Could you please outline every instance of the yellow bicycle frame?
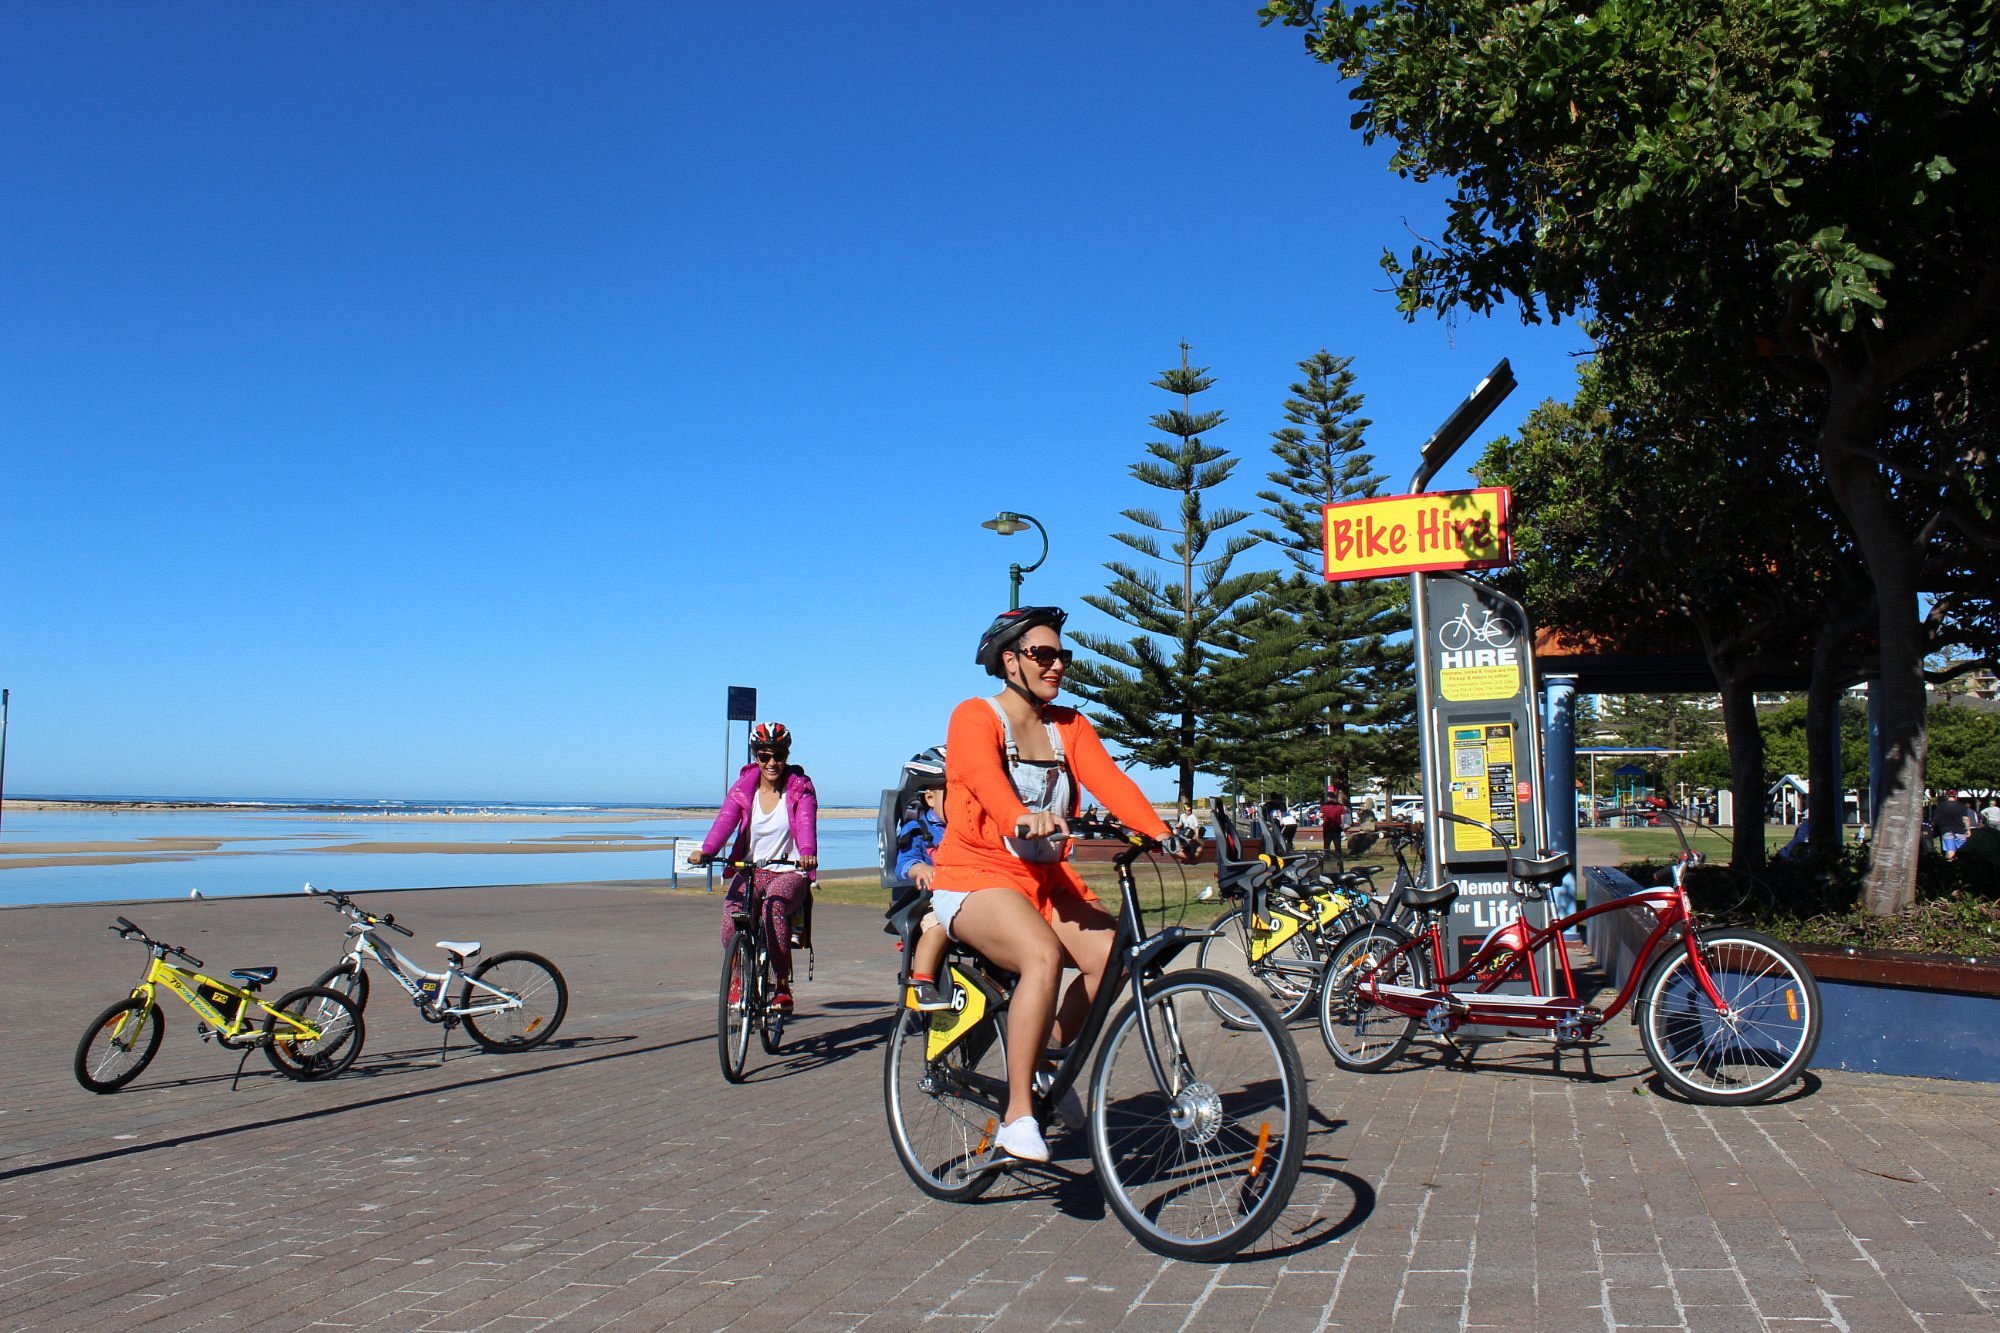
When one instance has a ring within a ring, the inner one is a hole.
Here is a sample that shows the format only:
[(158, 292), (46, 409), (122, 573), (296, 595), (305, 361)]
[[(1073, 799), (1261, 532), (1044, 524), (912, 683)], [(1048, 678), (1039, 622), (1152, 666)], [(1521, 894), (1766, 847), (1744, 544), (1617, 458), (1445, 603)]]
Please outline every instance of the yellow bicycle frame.
[(1330, 925), (1353, 906), (1358, 899), (1340, 891), (1326, 891), (1311, 895), (1307, 902), (1315, 915), (1308, 919), (1297, 907), (1273, 903), (1272, 920), (1252, 917), (1249, 950), (1252, 961), (1261, 961), (1296, 934), (1310, 919), (1315, 926), (1322, 929)]
[[(260, 1021), (263, 1016), (274, 1018), (272, 1040), (290, 1042), (320, 1040), (325, 1034), (313, 1025), (280, 1010), (247, 989), (195, 972), (179, 969), (156, 956), (151, 959), (146, 977), (132, 992), (133, 998), (156, 1004), (156, 987), (163, 986), (183, 1001), (226, 1042), (235, 1042), (248, 1035), (261, 1035), (261, 1026), (253, 1026), (251, 1014), (254, 1005)], [(221, 1005), (228, 1004), (233, 1012), (225, 1013)], [(113, 1032), (114, 1040), (122, 1033)]]

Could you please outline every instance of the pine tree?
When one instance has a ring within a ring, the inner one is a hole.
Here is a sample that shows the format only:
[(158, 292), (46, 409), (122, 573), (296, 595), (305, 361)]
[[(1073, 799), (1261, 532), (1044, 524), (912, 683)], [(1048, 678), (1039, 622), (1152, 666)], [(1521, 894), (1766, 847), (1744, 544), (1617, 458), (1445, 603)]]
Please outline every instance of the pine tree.
[(1258, 614), (1245, 623), (1244, 672), (1267, 678), (1268, 700), (1241, 740), (1245, 758), (1285, 788), (1309, 793), (1328, 780), (1350, 793), (1359, 777), (1401, 775), (1415, 770), (1413, 669), (1408, 640), (1391, 641), (1407, 629), (1406, 592), (1395, 580), (1331, 583), (1324, 581), (1324, 505), (1379, 495), (1383, 482), (1364, 447), (1367, 421), (1348, 359), (1322, 350), (1298, 364), (1304, 377), (1283, 405), (1287, 425), (1274, 432), (1271, 449), (1280, 467), (1266, 475), (1277, 488), (1256, 493), (1276, 526), (1252, 533), (1281, 552), (1290, 570), (1264, 594)]
[(1193, 399), (1215, 383), (1205, 369), (1188, 365), (1189, 345), (1182, 343), (1180, 367), (1165, 370), (1153, 386), (1180, 397), (1180, 407), (1152, 416), (1150, 425), (1169, 438), (1146, 441), (1147, 458), (1130, 468), (1133, 478), (1178, 497), (1171, 519), (1143, 507), (1124, 510), (1121, 516), (1144, 531), (1113, 533), (1119, 542), (1178, 573), (1178, 581), (1163, 582), (1155, 571), (1120, 561), (1106, 562), (1113, 577), (1105, 593), (1083, 600), (1139, 633), (1127, 640), (1079, 632), (1075, 640), (1103, 661), (1078, 660), (1066, 684), (1095, 707), (1091, 713), (1103, 735), (1144, 765), (1176, 770), (1178, 799), (1192, 801), (1195, 771), (1217, 771), (1222, 754), (1217, 725), (1238, 704), (1237, 627), (1245, 609), (1275, 577), (1267, 572), (1231, 573), (1232, 562), (1257, 541), (1247, 534), (1222, 535), (1250, 516), (1245, 510), (1204, 507), (1204, 494), (1229, 480), (1237, 459), (1201, 439), (1226, 420), (1220, 411), (1196, 411)]

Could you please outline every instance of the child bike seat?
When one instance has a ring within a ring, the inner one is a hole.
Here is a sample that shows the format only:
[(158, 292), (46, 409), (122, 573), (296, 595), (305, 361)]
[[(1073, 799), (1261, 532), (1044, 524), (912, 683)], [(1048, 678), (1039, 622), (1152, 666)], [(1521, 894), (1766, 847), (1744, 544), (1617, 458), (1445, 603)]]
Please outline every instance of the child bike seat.
[(269, 983), (275, 979), (278, 969), (274, 966), (255, 967), (232, 969), (231, 977), (253, 988)]
[(481, 942), (466, 942), (441, 940), (436, 942), (436, 947), (440, 949), (464, 958), (469, 958), (478, 954), (482, 946)]

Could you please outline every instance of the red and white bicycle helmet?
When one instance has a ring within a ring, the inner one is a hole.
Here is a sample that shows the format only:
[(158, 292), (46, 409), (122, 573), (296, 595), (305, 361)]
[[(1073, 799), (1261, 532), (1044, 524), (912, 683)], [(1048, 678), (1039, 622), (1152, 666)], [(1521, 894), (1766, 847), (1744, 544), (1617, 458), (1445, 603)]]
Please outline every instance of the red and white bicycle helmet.
[(788, 758), (793, 736), (783, 723), (758, 723), (751, 734), (751, 751), (769, 750), (781, 759)]

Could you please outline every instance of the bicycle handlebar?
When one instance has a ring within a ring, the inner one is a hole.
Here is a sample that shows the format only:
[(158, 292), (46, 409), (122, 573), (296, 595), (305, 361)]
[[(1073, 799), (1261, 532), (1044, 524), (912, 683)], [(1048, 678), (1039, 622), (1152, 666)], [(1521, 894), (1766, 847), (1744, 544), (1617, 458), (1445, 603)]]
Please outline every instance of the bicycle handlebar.
[(137, 938), (150, 948), (177, 955), (196, 968), (205, 966), (204, 961), (196, 957), (185, 949), (153, 938), (140, 927), (122, 915), (116, 918), (117, 924), (109, 928), (125, 939)]
[(330, 906), (369, 926), (385, 926), (407, 937), (414, 937), (414, 932), (398, 924), (392, 913), (378, 916), (358, 907), (345, 893), (317, 888), (308, 882), (305, 886), (305, 891), (313, 895), (328, 898)]

